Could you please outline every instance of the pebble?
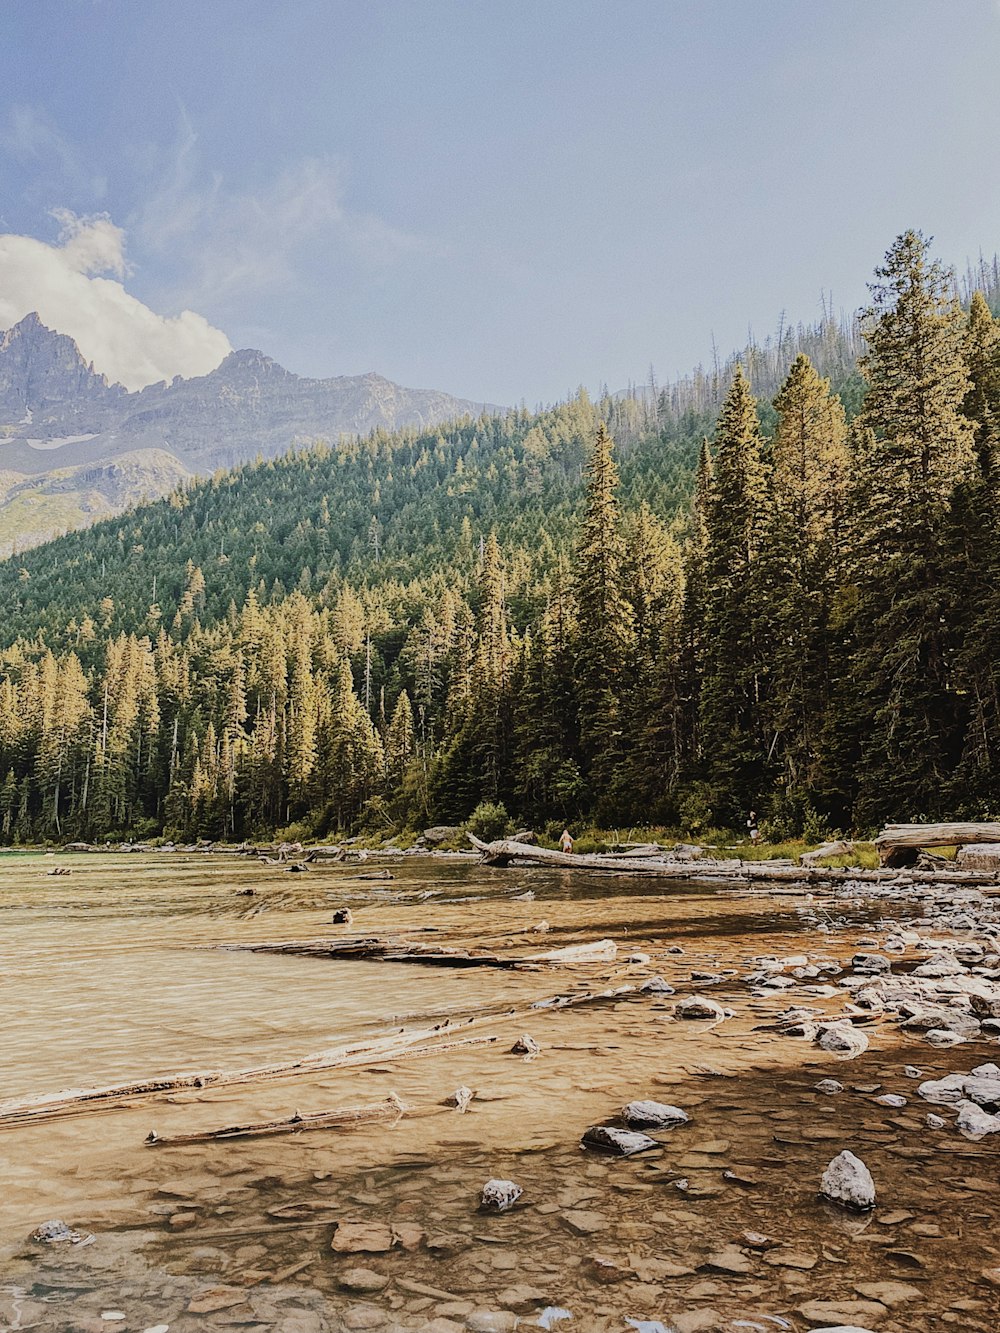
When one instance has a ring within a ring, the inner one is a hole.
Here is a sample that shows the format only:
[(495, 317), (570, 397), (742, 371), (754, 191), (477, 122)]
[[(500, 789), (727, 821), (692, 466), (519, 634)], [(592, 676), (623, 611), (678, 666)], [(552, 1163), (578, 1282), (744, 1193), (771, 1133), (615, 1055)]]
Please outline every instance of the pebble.
[(907, 1106), (907, 1099), (903, 1096), (896, 1094), (884, 1094), (875, 1098), (877, 1104), (893, 1108), (901, 1108)]
[(750, 1259), (735, 1245), (730, 1245), (708, 1256), (701, 1268), (736, 1275), (744, 1275), (753, 1272), (753, 1265)]
[(331, 1249), (340, 1253), (387, 1253), (393, 1248), (394, 1238), (389, 1226), (379, 1223), (343, 1221), (337, 1224), (331, 1242)]

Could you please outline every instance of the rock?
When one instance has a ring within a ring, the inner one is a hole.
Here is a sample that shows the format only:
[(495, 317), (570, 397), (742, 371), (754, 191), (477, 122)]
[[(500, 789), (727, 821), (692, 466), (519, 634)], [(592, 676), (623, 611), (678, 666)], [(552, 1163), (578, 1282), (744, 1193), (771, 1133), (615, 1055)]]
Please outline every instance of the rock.
[(928, 1080), (918, 1086), (917, 1091), (920, 1096), (933, 1104), (947, 1105), (956, 1104), (963, 1099), (964, 1087), (964, 1075), (950, 1074), (939, 1080)]
[(814, 1268), (819, 1259), (815, 1253), (798, 1250), (790, 1247), (780, 1247), (772, 1250), (763, 1256), (769, 1265), (777, 1267), (788, 1267), (803, 1271), (809, 1271)]
[(380, 1223), (341, 1221), (336, 1227), (331, 1243), (331, 1249), (340, 1253), (387, 1253), (393, 1248), (394, 1240), (390, 1227)]
[[(510, 1311), (475, 1310), (466, 1316), (466, 1327), (473, 1333), (512, 1333), (521, 1322), (516, 1314)], [(549, 1327), (548, 1323), (542, 1327)]]
[[(853, 1333), (871, 1333), (871, 1329), (857, 1322), (864, 1320), (866, 1326), (878, 1321), (888, 1313), (886, 1307), (880, 1303), (866, 1300), (845, 1300), (832, 1301), (812, 1300), (798, 1307), (798, 1312), (810, 1325), (824, 1325), (824, 1330), (814, 1330), (814, 1333)], [(831, 1329), (829, 1320), (837, 1321)]]
[(854, 1058), (868, 1049), (869, 1042), (866, 1034), (853, 1026), (849, 1020), (841, 1020), (821, 1028), (818, 1043), (822, 1049), (842, 1055), (846, 1058)]
[(639, 990), (642, 993), (656, 993), (660, 994), (671, 995), (675, 993), (675, 988), (658, 975), (654, 975), (646, 980), (640, 985)]
[(904, 1075), (909, 1078), (914, 1079), (923, 1078), (923, 1071), (916, 1067), (911, 1065), (905, 1065), (903, 1071)]
[(1000, 1115), (991, 1114), (972, 1101), (964, 1100), (959, 1103), (959, 1113), (956, 1120), (956, 1127), (964, 1134), (977, 1137), (1000, 1132)]
[(379, 1292), (388, 1285), (389, 1278), (385, 1275), (366, 1268), (359, 1267), (346, 1270), (337, 1276), (337, 1282), (343, 1290), (365, 1293)]
[(195, 1314), (208, 1313), (228, 1309), (243, 1303), (246, 1299), (246, 1289), (224, 1286), (218, 1286), (213, 1288), (205, 1289), (192, 1298), (186, 1308), (187, 1312)]
[(895, 1281), (857, 1282), (855, 1289), (859, 1295), (891, 1307), (899, 1304), (921, 1299), (923, 1293), (917, 1288), (910, 1284)]
[(770, 1249), (775, 1247), (777, 1243), (762, 1233), (751, 1231), (743, 1231), (740, 1236), (742, 1243), (753, 1250), (760, 1251)]
[(744, 1275), (753, 1272), (753, 1265), (750, 1259), (735, 1245), (728, 1245), (721, 1250), (711, 1254), (701, 1266), (705, 1269), (736, 1275)]
[(891, 960), (883, 955), (876, 953), (859, 953), (853, 956), (851, 963), (853, 970), (858, 973), (871, 975), (887, 973), (891, 972)]
[(592, 1255), (587, 1261), (587, 1267), (589, 1276), (600, 1283), (606, 1285), (614, 1284), (625, 1280), (633, 1275), (630, 1267), (608, 1257), (599, 1255)]
[(345, 907), (335, 910), (331, 918), (331, 924), (341, 924), (350, 925), (354, 919), (350, 908)]
[(497, 1299), (499, 1304), (504, 1307), (506, 1311), (512, 1311), (516, 1313), (525, 1313), (545, 1304), (546, 1299), (546, 1293), (525, 1283), (521, 1283), (505, 1289), (499, 1293)]
[(521, 1187), (511, 1180), (492, 1178), (483, 1187), (481, 1197), (481, 1207), (502, 1212), (506, 1211), (512, 1207), (521, 1196), (523, 1192)]
[(461, 830), (458, 826), (434, 826), (423, 831), (423, 837), (428, 844), (434, 846), (446, 841), (451, 841), (459, 837)]
[(965, 1042), (967, 1038), (952, 1030), (935, 1028), (926, 1032), (926, 1041), (940, 1049), (948, 1048)]
[(48, 1244), (57, 1243), (86, 1244), (93, 1241), (93, 1235), (75, 1230), (59, 1219), (53, 1219), (42, 1224), (31, 1233), (30, 1239), (35, 1242)]
[(671, 1127), (689, 1122), (689, 1115), (680, 1108), (667, 1104), (651, 1100), (632, 1101), (624, 1107), (621, 1114), (625, 1124), (631, 1128), (662, 1128)]
[(844, 1091), (844, 1086), (837, 1080), (830, 1078), (826, 1078), (818, 1082), (815, 1086), (815, 1090), (825, 1095), (836, 1095)]
[(569, 1210), (563, 1214), (563, 1219), (570, 1230), (579, 1235), (594, 1234), (606, 1229), (608, 1224), (606, 1218), (597, 1212), (585, 1210)]
[(896, 1094), (884, 1094), (875, 1098), (876, 1103), (882, 1105), (893, 1108), (898, 1109), (907, 1106), (907, 1099), (903, 1096)]
[(821, 1193), (832, 1201), (859, 1211), (866, 1211), (875, 1206), (876, 1194), (874, 1183), (869, 1171), (862, 1161), (846, 1149), (830, 1162), (823, 1174), (821, 1182)]
[(517, 1040), (511, 1048), (511, 1053), (523, 1055), (534, 1055), (540, 1052), (541, 1048), (539, 1044), (528, 1034), (522, 1034)]
[(475, 1095), (473, 1090), (463, 1085), (454, 1091), (451, 1099), (458, 1111), (462, 1114), (467, 1110)]
[(341, 1314), (340, 1318), (344, 1328), (354, 1332), (381, 1328), (386, 1323), (386, 1314), (376, 1306), (368, 1305), (358, 1305), (349, 1307)]
[(630, 1156), (643, 1151), (660, 1147), (657, 1141), (642, 1133), (623, 1130), (608, 1126), (592, 1126), (585, 1131), (581, 1141), (585, 1147), (619, 1156)]
[(963, 974), (965, 969), (955, 958), (944, 955), (936, 955), (914, 968), (912, 975), (925, 978), (938, 979)]
[(1000, 1267), (981, 1270), (981, 1275), (986, 1282), (993, 1286), (1000, 1288)]
[(941, 1117), (932, 1113), (928, 1113), (925, 1119), (925, 1123), (928, 1128), (934, 1130), (944, 1128), (947, 1122)]
[(198, 1214), (190, 1211), (185, 1211), (172, 1214), (168, 1220), (168, 1224), (171, 1229), (176, 1231), (189, 1229), (195, 1226), (198, 1221)]
[(625, 961), (630, 964), (637, 964), (642, 965), (647, 964), (651, 961), (651, 957), (648, 953), (637, 951), (627, 955)]
[(674, 1009), (675, 1017), (687, 1020), (707, 1020), (720, 1021), (725, 1018), (725, 1010), (715, 1001), (705, 997), (696, 995), (677, 1002)]

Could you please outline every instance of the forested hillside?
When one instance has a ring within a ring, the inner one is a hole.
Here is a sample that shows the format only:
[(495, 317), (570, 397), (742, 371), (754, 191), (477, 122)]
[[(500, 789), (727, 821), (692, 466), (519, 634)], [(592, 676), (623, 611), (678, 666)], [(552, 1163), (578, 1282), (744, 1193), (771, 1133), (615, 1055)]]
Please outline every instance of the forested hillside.
[[(969, 276), (985, 290), (961, 305), (953, 276), (930, 258), (923, 237), (907, 232), (889, 251), (858, 329), (826, 319), (815, 329), (784, 331), (733, 366), (716, 421), (722, 366), (689, 382), (592, 404), (584, 395), (549, 411), (470, 419), (428, 433), (383, 433), (239, 469), (0, 565), (0, 835), (4, 840), (131, 833), (241, 837), (298, 821), (313, 833), (461, 818), (485, 800), (531, 821), (577, 818), (725, 826), (754, 806), (784, 832), (870, 824), (887, 816), (997, 813), (995, 750), (1000, 743), (1000, 541), (996, 507), (1000, 364), (996, 264)], [(771, 402), (754, 399), (759, 384), (778, 387)], [(834, 381), (817, 373), (808, 346)]]

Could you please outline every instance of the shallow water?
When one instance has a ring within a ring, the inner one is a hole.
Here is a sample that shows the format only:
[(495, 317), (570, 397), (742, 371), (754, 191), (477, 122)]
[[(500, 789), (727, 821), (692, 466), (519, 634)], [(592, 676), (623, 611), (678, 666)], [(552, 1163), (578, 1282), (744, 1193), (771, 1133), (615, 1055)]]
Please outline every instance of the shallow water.
[[(0, 1327), (72, 1330), (243, 1327), (313, 1333), (344, 1328), (461, 1330), (476, 1311), (514, 1312), (529, 1326), (547, 1306), (572, 1311), (570, 1330), (625, 1330), (627, 1317), (690, 1333), (854, 1323), (892, 1333), (952, 1327), (982, 1333), (1000, 1328), (1000, 1293), (979, 1275), (1000, 1260), (1000, 1157), (992, 1144), (928, 1129), (906, 1063), (935, 1075), (997, 1057), (996, 1044), (974, 1043), (943, 1053), (876, 1025), (868, 1053), (851, 1063), (766, 1029), (797, 995), (751, 998), (740, 978), (756, 954), (847, 958), (885, 910), (885, 903), (843, 902), (577, 872), (484, 869), (465, 860), (410, 858), (392, 864), (393, 882), (360, 881), (357, 869), (329, 866), (298, 877), (232, 857), (0, 857), (4, 1097), (197, 1069), (240, 1069), (466, 1015), (480, 1020), (445, 1050), (288, 1077), (125, 1100), (119, 1107), (0, 1128)], [(608, 936), (620, 946), (615, 964), (516, 972), (240, 953), (216, 945), (340, 936), (347, 933), (477, 945), (517, 955)], [(399, 1121), (268, 1138), (148, 1148), (143, 1139), (379, 1101), (393, 1091), (411, 1108)], [(612, 1121), (624, 1101), (649, 1096), (685, 1107), (692, 1123), (660, 1136), (662, 1148), (627, 1160), (601, 1158), (578, 1147), (587, 1125)], [(541, 1000), (639, 982), (655, 971), (685, 994), (706, 993), (736, 1012), (722, 1025), (676, 1022), (670, 997), (635, 993), (570, 1008), (531, 1008)], [(818, 1200), (819, 1174), (843, 1147), (862, 1155), (877, 1181), (880, 1207), (861, 1218)], [(338, 1220), (410, 1225), (424, 1235), (414, 1249), (339, 1254), (329, 1248)], [(525, 1193), (506, 1215), (478, 1212), (479, 1189), (491, 1175), (515, 1179)], [(96, 1237), (85, 1246), (30, 1244), (27, 1234), (53, 1216)], [(761, 1252), (742, 1247), (738, 1273), (712, 1262), (748, 1230), (778, 1243)], [(529, 1061), (508, 1052), (519, 1032), (531, 1033), (543, 1049)], [(441, 1103), (462, 1083), (477, 1091), (465, 1116)], [(901, 1112), (876, 1105), (872, 1085), (910, 1097)], [(331, 907), (349, 904), (356, 918), (349, 931), (329, 925)], [(837, 1098), (815, 1093), (815, 1082), (833, 1075), (847, 1086)], [(375, 1274), (369, 1292), (344, 1287), (358, 1267)], [(850, 1319), (808, 1305), (838, 1301)], [(633, 949), (651, 954), (650, 964), (626, 962)], [(71, 867), (70, 877), (48, 877), (54, 864)]]

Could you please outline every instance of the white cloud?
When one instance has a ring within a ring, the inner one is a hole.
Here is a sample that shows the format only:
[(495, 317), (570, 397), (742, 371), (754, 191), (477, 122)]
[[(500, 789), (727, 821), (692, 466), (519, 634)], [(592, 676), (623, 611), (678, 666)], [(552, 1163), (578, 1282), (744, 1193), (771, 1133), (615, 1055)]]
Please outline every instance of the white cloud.
[(0, 329), (9, 327), (34, 310), (46, 325), (75, 339), (84, 357), (98, 369), (131, 390), (176, 375), (187, 377), (204, 374), (215, 368), (231, 349), (227, 336), (189, 309), (172, 318), (159, 315), (126, 291), (121, 280), (127, 276), (123, 231), (106, 216), (79, 217), (65, 209), (53, 213), (62, 228), (56, 245), (22, 235), (0, 234)]

